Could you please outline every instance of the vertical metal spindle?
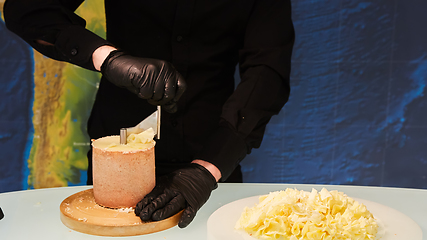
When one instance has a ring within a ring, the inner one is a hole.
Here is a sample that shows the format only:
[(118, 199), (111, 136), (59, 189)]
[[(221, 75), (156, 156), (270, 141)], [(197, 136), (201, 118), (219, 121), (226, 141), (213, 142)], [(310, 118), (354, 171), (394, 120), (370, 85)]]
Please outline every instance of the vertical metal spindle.
[(120, 144), (127, 144), (127, 129), (125, 128), (121, 128), (120, 131)]

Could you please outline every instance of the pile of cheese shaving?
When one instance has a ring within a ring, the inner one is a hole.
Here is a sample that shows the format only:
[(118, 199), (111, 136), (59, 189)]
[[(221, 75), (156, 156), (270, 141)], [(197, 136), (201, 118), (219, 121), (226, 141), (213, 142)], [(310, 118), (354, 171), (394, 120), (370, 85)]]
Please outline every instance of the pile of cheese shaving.
[(373, 216), (367, 209), (365, 205), (359, 203), (341, 192), (335, 191), (329, 191), (324, 188), (319, 192), (314, 189), (310, 192), (296, 190), (287, 188), (285, 191), (272, 192), (268, 195), (261, 196), (258, 204), (251, 208), (245, 207), (244, 211), (235, 226), (235, 229), (242, 229), (252, 236), (262, 239), (305, 240), (339, 240), (343, 239), (360, 240), (372, 240), (376, 238), (376, 234), (378, 230), (378, 226)]

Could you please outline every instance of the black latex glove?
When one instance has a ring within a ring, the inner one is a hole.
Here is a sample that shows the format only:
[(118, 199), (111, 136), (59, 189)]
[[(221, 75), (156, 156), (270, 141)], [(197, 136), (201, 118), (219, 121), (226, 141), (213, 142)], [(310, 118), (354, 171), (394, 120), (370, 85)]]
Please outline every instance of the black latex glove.
[(162, 105), (165, 110), (172, 113), (177, 111), (176, 103), (186, 89), (186, 84), (180, 73), (174, 68), (172, 64), (166, 61), (155, 59), (134, 57), (119, 50), (115, 50), (110, 53), (101, 66), (101, 72), (105, 78), (117, 86), (126, 88), (143, 99), (147, 99), (150, 104), (157, 105)]
[(157, 221), (165, 219), (177, 213), (181, 210), (185, 208), (178, 225), (181, 228), (188, 226), (195, 216), (197, 212), (208, 199), (210, 197), (211, 191), (217, 188), (217, 182), (211, 173), (201, 165), (192, 163), (187, 167), (175, 171), (158, 179), (156, 186), (151, 193), (147, 194), (136, 206), (135, 210), (135, 214), (140, 217), (142, 221), (152, 220)]

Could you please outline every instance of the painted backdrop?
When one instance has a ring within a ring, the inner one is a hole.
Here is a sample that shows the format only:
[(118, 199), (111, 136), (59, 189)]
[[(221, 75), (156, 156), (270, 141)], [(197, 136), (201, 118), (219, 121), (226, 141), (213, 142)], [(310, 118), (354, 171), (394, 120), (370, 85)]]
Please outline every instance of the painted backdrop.
[[(292, 63), (291, 98), (280, 114), (272, 119), (267, 129), (261, 148), (253, 151), (242, 163), (245, 182), (315, 183), (330, 184), (347, 184), (427, 188), (427, 99), (426, 95), (427, 69), (427, 33), (425, 29), (427, 1), (421, 0), (328, 0), (294, 0), (293, 5), (293, 17), (296, 30), (296, 41)], [(5, 28), (4, 22), (0, 22), (0, 192), (34, 188), (80, 185), (85, 183), (87, 163), (85, 157), (89, 142), (86, 132), (86, 123), (97, 87), (99, 75), (65, 63), (59, 63), (43, 57)], [(77, 12), (87, 19), (88, 28), (105, 37), (102, 5), (101, 0), (86, 1)]]

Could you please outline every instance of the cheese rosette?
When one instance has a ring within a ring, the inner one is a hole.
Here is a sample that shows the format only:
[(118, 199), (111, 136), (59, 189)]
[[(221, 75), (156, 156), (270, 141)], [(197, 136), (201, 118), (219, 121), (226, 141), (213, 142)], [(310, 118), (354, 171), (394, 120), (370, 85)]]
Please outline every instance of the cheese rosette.
[(277, 191), (260, 197), (258, 204), (251, 208), (246, 207), (236, 224), (234, 229), (242, 229), (252, 236), (261, 239), (305, 240), (342, 240), (346, 239), (357, 240), (371, 240), (376, 239), (376, 234), (378, 230), (378, 226), (373, 216), (367, 209), (365, 205), (359, 203), (341, 192), (335, 191), (329, 191), (324, 188), (319, 192), (315, 189), (310, 192), (288, 188), (284, 191)]
[(106, 148), (106, 149), (113, 150), (130, 150), (143, 149), (151, 147), (154, 141), (154, 138), (155, 134), (153, 129), (151, 128), (150, 128), (138, 134), (131, 133), (127, 138), (127, 143), (125, 144), (120, 144), (119, 140), (114, 142), (114, 143), (109, 144)]

